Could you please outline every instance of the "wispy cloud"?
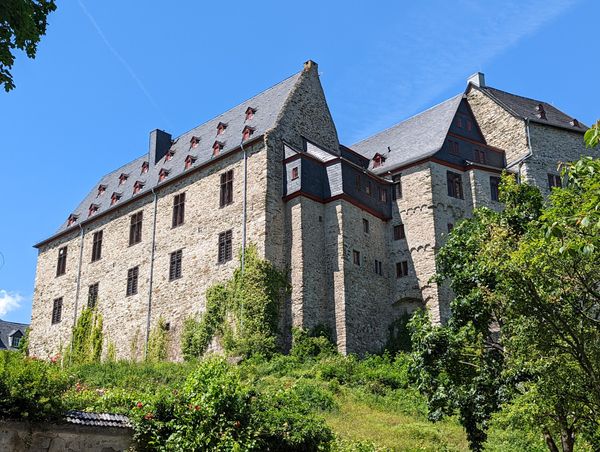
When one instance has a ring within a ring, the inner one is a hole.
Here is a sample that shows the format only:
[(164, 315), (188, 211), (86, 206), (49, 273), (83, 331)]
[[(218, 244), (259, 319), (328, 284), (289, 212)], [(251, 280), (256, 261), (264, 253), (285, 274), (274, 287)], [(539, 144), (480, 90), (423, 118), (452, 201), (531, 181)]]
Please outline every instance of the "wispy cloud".
[(8, 312), (13, 311), (19, 308), (21, 303), (24, 299), (24, 297), (18, 293), (14, 292), (9, 292), (0, 288), (0, 317), (5, 316)]
[[(360, 109), (370, 109), (372, 121), (351, 128), (353, 136), (348, 137), (350, 142), (365, 137), (397, 122), (431, 105), (433, 100), (445, 90), (475, 72), (513, 46), (539, 31), (545, 25), (574, 5), (579, 0), (536, 0), (525, 2), (518, 0), (502, 2), (502, 6), (490, 8), (488, 3), (477, 0), (464, 0), (456, 2), (443, 2), (429, 8), (420, 7), (411, 11), (399, 21), (397, 29), (389, 31), (386, 42), (373, 51), (374, 59), (367, 65), (377, 69), (366, 83), (362, 92), (369, 92), (369, 97), (360, 103)], [(358, 108), (359, 101), (349, 108)]]
[(168, 124), (171, 129), (173, 126), (160, 107), (131, 66), (121, 54), (116, 49), (111, 43), (93, 16), (81, 0), (78, 0), (78, 2), (84, 14), (85, 14), (100, 37), (110, 51), (124, 67), (138, 86), (150, 103), (162, 117), (164, 121)]

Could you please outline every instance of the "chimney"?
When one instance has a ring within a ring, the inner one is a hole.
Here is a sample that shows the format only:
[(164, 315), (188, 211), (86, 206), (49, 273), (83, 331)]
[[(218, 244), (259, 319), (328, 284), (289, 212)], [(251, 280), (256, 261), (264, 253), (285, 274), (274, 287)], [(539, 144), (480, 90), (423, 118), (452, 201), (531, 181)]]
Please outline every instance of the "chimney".
[(304, 63), (304, 71), (308, 72), (309, 71), (314, 68), (316, 71), (318, 67), (318, 64), (315, 62), (311, 60), (309, 60)]
[(172, 142), (171, 134), (158, 129), (150, 132), (149, 160), (154, 162), (155, 164), (166, 155), (171, 146)]
[(475, 73), (468, 78), (467, 83), (473, 84), (474, 86), (481, 87), (485, 87), (485, 77), (484, 73), (478, 72)]

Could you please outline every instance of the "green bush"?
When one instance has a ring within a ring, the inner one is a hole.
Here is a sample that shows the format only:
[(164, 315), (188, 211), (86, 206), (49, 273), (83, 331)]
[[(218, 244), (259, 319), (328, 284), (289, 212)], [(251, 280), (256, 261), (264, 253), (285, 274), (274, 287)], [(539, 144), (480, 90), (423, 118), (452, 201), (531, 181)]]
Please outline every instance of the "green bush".
[(19, 353), (0, 351), (0, 416), (13, 419), (34, 420), (52, 419), (62, 415), (63, 407), (61, 396), (69, 384), (67, 377), (61, 372), (57, 365), (25, 357)]
[(294, 328), (292, 331), (292, 344), (291, 355), (302, 361), (305, 361), (311, 358), (330, 356), (336, 354), (336, 348), (331, 340), (329, 332), (323, 328), (318, 328), (310, 332), (310, 333), (300, 328)]

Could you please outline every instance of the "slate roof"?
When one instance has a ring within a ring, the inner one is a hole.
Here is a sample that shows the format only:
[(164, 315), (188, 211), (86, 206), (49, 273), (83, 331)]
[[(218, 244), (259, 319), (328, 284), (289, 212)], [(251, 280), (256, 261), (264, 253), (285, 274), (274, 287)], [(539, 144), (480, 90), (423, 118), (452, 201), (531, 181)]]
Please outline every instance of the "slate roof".
[[(514, 115), (520, 118), (543, 124), (547, 124), (584, 133), (588, 127), (582, 123), (579, 123), (579, 127), (573, 126), (572, 122), (574, 118), (566, 114), (550, 104), (545, 102), (509, 93), (489, 86), (483, 87), (475, 87), (490, 97)], [(537, 108), (541, 103), (546, 115), (546, 119), (540, 119)]]
[(17, 331), (19, 331), (24, 335), (29, 325), (20, 323), (10, 322), (0, 320), (0, 350), (17, 350), (17, 347), (9, 347), (9, 336)]
[(69, 423), (88, 426), (109, 427), (130, 428), (131, 424), (129, 418), (123, 415), (104, 413), (90, 413), (78, 411), (69, 411), (66, 415), (65, 420)]
[[(94, 216), (101, 214), (112, 207), (116, 208), (124, 202), (134, 197), (133, 188), (136, 181), (144, 182), (144, 186), (135, 196), (143, 196), (159, 184), (159, 174), (162, 168), (169, 170), (168, 176), (163, 183), (184, 172), (186, 156), (190, 155), (196, 158), (192, 168), (211, 160), (215, 141), (224, 143), (219, 155), (232, 151), (239, 146), (242, 140), (242, 132), (245, 126), (250, 126), (255, 130), (249, 139), (253, 139), (262, 135), (275, 126), (282, 107), (303, 72), (299, 72), (222, 114), (183, 134), (174, 140), (171, 149), (176, 154), (167, 162), (164, 158), (155, 165), (147, 153), (104, 176), (95, 184), (89, 193), (73, 212), (78, 218), (71, 228), (88, 219), (89, 208), (92, 203), (99, 206)], [(121, 199), (111, 207), (111, 198), (114, 192), (122, 194)], [(252, 119), (246, 121), (246, 111), (250, 107), (256, 110)], [(149, 169), (147, 173), (141, 174), (142, 163), (149, 160)], [(221, 122), (227, 125), (222, 134), (217, 135), (217, 127)], [(200, 139), (196, 148), (191, 148), (191, 141), (194, 136)], [(69, 228), (67, 220), (58, 229), (57, 234)], [(127, 174), (128, 178), (123, 184), (119, 184), (120, 174)], [(106, 187), (103, 195), (98, 196), (98, 188), (101, 184)]]
[(396, 168), (431, 156), (441, 149), (456, 112), (464, 95), (461, 93), (431, 108), (351, 146), (351, 149), (370, 159), (378, 152), (387, 159), (380, 167), (373, 169), (371, 161), (370, 167), (373, 172), (381, 174)]

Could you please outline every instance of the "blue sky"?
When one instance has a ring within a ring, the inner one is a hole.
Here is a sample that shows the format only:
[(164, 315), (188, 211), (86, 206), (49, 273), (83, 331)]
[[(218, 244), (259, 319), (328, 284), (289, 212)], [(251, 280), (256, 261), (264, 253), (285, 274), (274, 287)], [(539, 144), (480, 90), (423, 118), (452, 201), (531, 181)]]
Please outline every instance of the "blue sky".
[(407, 2), (312, 1), (292, 2), (270, 1), (240, 2), (76, 0), (59, 1), (58, 10), (49, 17), (49, 27), (34, 61), (19, 55), (13, 73), (18, 88), (8, 94), (0, 91), (0, 126), (2, 165), (0, 188), (0, 319), (29, 322), (37, 251), (31, 245), (52, 234), (102, 175), (147, 152), (149, 130), (160, 128), (179, 135), (300, 70), (308, 58), (318, 61), (321, 78), (341, 141), (349, 145), (464, 90), (466, 78), (475, 71), (483, 71), (490, 86), (549, 102), (589, 125), (600, 116), (599, 64), (594, 48), (598, 43), (596, 6), (592, 0), (477, 1), (473, 0)]

